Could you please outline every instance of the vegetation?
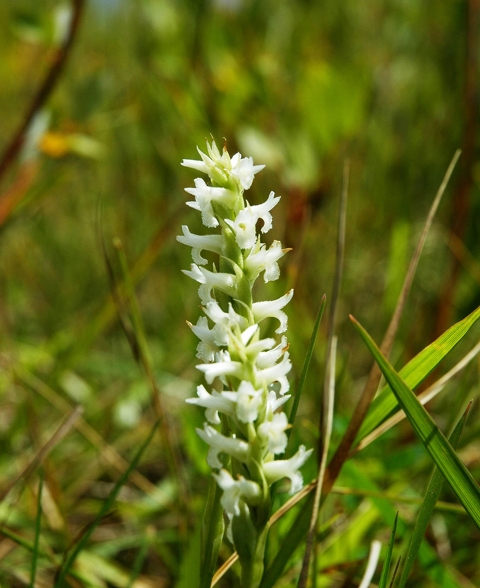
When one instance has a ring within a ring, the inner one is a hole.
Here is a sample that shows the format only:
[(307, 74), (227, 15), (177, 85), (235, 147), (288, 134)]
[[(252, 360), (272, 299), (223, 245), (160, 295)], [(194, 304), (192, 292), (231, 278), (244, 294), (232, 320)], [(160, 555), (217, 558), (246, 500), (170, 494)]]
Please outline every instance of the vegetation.
[[(394, 586), (471, 588), (480, 584), (479, 478), (479, 372), (480, 240), (478, 136), (478, 3), (393, 0), (327, 2), (276, 0), (71, 0), (6, 0), (0, 4), (1, 91), (0, 146), (0, 408), (0, 585), (7, 587), (160, 587), (197, 588), (200, 577), (200, 536), (210, 474), (205, 443), (194, 432), (203, 422), (203, 411), (186, 403), (201, 382), (195, 359), (197, 341), (184, 322), (198, 315), (197, 288), (180, 272), (191, 265), (191, 252), (175, 240), (183, 225), (200, 234), (200, 215), (184, 206), (193, 175), (179, 163), (196, 157), (210, 137), (266, 166), (248, 193), (252, 204), (263, 203), (272, 189), (281, 197), (267, 243), (277, 240), (292, 251), (279, 261), (283, 272), (277, 281), (256, 285), (255, 300), (275, 299), (294, 287), (296, 293), (288, 307), (292, 390), (303, 391), (286, 453), (290, 457), (301, 444), (317, 451), (302, 467), (305, 489), (291, 500), (283, 481), (276, 486), (262, 588), (298, 586), (302, 566), (312, 586), (366, 588), (369, 552), (373, 563), (372, 585), (388, 587), (398, 563)], [(435, 196), (458, 147), (462, 151), (431, 224), (396, 332), (381, 348), (391, 363), (384, 363), (373, 341), (383, 341)], [(240, 566), (235, 562), (218, 581), (218, 586), (240, 586)], [(410, 417), (376, 432), (397, 411), (397, 401)], [(364, 421), (357, 403), (373, 394), (380, 389)], [(437, 391), (423, 410), (410, 392), (426, 394)], [(232, 546), (223, 541), (217, 568), (232, 555)], [(336, 242), (345, 220), (344, 263)], [(337, 338), (333, 378), (325, 377), (332, 365), (333, 331)], [(387, 383), (369, 371), (377, 358)], [(441, 381), (466, 356), (462, 369)], [(305, 556), (308, 535), (312, 540), (309, 564)], [(319, 507), (318, 525), (310, 516)], [(327, 304), (320, 320), (323, 294)]]

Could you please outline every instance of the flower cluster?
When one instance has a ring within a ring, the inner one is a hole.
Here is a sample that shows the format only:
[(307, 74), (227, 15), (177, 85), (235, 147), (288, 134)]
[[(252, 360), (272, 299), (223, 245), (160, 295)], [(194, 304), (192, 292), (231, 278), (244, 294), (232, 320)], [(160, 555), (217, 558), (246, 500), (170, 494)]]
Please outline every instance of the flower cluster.
[[(287, 328), (287, 317), (283, 309), (292, 298), (293, 290), (276, 300), (254, 302), (252, 296), (253, 284), (262, 273), (265, 283), (279, 278), (278, 260), (287, 252), (277, 240), (268, 247), (261, 241), (260, 233), (267, 233), (272, 227), (271, 211), (280, 200), (272, 191), (264, 204), (252, 205), (244, 199), (244, 191), (250, 189), (255, 175), (265, 166), (253, 164), (252, 158), (244, 158), (238, 153), (230, 157), (225, 147), (221, 153), (213, 141), (207, 147), (207, 155), (199, 150), (201, 160), (184, 160), (182, 164), (208, 175), (210, 184), (201, 179), (195, 179), (195, 187), (185, 190), (195, 198), (188, 205), (201, 213), (202, 222), (206, 227), (220, 231), (214, 234), (195, 235), (184, 225), (178, 241), (192, 247), (192, 268), (184, 273), (199, 283), (199, 294), (204, 314), (195, 325), (188, 323), (199, 340), (197, 355), (203, 362), (197, 367), (204, 375), (210, 390), (201, 385), (197, 387), (197, 397), (186, 401), (205, 408), (206, 424), (197, 433), (209, 445), (208, 462), (223, 493), (221, 503), (231, 522), (245, 512), (258, 528), (266, 525), (265, 513), (269, 506), (269, 485), (285, 477), (291, 480), (290, 493), (298, 492), (303, 482), (299, 470), (312, 451), (301, 446), (295, 456), (285, 460), (275, 459), (286, 450), (288, 422), (286, 414), (278, 410), (290, 398), (287, 375), (291, 368), (286, 337), (282, 335), (280, 340), (260, 337), (260, 325), (266, 318), (276, 319), (276, 333), (281, 335)], [(213, 254), (217, 262), (207, 268)]]

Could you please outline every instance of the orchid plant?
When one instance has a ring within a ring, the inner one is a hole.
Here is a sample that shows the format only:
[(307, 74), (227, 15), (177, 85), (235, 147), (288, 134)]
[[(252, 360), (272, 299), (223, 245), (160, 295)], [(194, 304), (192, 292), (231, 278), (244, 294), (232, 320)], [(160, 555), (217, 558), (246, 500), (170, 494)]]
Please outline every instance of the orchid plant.
[[(253, 301), (254, 283), (262, 273), (265, 282), (276, 280), (280, 274), (278, 262), (288, 250), (275, 240), (268, 248), (260, 237), (272, 228), (271, 211), (281, 199), (272, 192), (263, 204), (250, 205), (243, 193), (251, 187), (255, 175), (263, 169), (264, 165), (254, 165), (251, 157), (242, 157), (238, 152), (231, 158), (225, 146), (221, 153), (213, 141), (207, 144), (207, 153), (199, 152), (201, 160), (185, 160), (181, 164), (207, 175), (210, 183), (201, 178), (195, 179), (195, 187), (185, 190), (195, 198), (186, 204), (200, 212), (203, 225), (217, 232), (203, 235), (192, 234), (187, 226), (182, 227), (183, 235), (176, 238), (182, 243), (191, 247), (193, 262), (190, 269), (183, 272), (200, 284), (199, 293), (204, 314), (195, 325), (188, 323), (199, 340), (197, 356), (202, 362), (196, 367), (204, 374), (209, 390), (203, 384), (197, 387), (197, 397), (188, 399), (189, 403), (205, 408), (206, 423), (197, 433), (209, 446), (207, 461), (213, 471), (213, 477), (222, 491), (221, 503), (228, 521), (227, 536), (237, 550), (242, 570), (242, 588), (254, 588), (259, 586), (263, 574), (264, 548), (271, 508), (270, 485), (285, 477), (290, 479), (290, 493), (295, 493), (302, 487), (303, 481), (299, 470), (312, 452), (303, 446), (289, 459), (276, 459), (286, 451), (288, 418), (281, 408), (290, 397), (287, 375), (291, 368), (286, 336), (287, 317), (283, 309), (293, 296), (293, 289), (276, 300)], [(275, 332), (282, 338), (262, 337), (261, 325), (267, 317), (279, 321)], [(208, 268), (209, 260), (203, 256), (205, 251), (219, 259)], [(263, 223), (259, 232), (258, 221)]]

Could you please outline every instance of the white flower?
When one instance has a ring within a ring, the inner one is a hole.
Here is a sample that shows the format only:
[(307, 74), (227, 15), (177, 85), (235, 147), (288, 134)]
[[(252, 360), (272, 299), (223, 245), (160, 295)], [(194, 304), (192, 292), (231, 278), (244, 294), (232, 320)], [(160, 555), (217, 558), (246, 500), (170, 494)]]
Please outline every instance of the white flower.
[(289, 353), (285, 352), (280, 363), (278, 363), (270, 367), (256, 371), (257, 379), (262, 381), (267, 386), (275, 382), (279, 382), (280, 386), (279, 393), (282, 396), (289, 391), (289, 383), (286, 374), (291, 370), (291, 363), (289, 357)]
[(274, 191), (271, 191), (268, 198), (263, 204), (252, 206), (251, 208), (254, 212), (255, 216), (259, 219), (263, 220), (264, 225), (261, 230), (263, 234), (267, 232), (272, 228), (272, 216), (270, 212), (276, 205), (280, 201), (281, 197), (275, 197)]
[(214, 361), (216, 351), (219, 351), (215, 329), (215, 328), (209, 330), (207, 317), (199, 317), (196, 326), (188, 322), (187, 323), (193, 332), (200, 340), (200, 341), (197, 347), (197, 357), (206, 362)]
[(259, 354), (257, 358), (256, 363), (257, 368), (264, 369), (273, 366), (287, 350), (288, 348), (287, 340), (285, 336), (282, 336), (281, 342), (277, 346), (272, 349), (268, 351), (263, 351)]
[(192, 257), (194, 262), (199, 265), (207, 264), (208, 260), (202, 257), (201, 252), (205, 250), (220, 254), (223, 246), (223, 239), (222, 235), (197, 235), (190, 232), (188, 226), (182, 225), (183, 236), (177, 236), (177, 241), (189, 246), (192, 247)]
[(195, 264), (191, 264), (191, 270), (182, 270), (185, 274), (201, 284), (199, 291), (199, 295), (204, 305), (214, 300), (210, 291), (214, 288), (217, 288), (234, 298), (236, 291), (235, 276), (228, 273), (216, 272), (212, 272)]
[(205, 423), (203, 429), (196, 429), (197, 433), (210, 447), (207, 458), (208, 463), (213, 469), (221, 468), (223, 464), (218, 457), (218, 453), (225, 453), (242, 462), (246, 461), (249, 453), (250, 445), (244, 441), (223, 435), (210, 426)]
[(282, 249), (281, 242), (276, 240), (275, 240), (267, 250), (265, 244), (261, 244), (258, 251), (252, 251), (245, 260), (245, 271), (249, 278), (253, 282), (263, 270), (264, 272), (264, 281), (266, 282), (278, 279), (280, 272), (277, 261), (291, 249)]
[(275, 339), (271, 338), (260, 339), (256, 338), (252, 341), (252, 337), (258, 330), (258, 325), (252, 325), (242, 332), (239, 337), (234, 329), (230, 330), (229, 349), (231, 354), (236, 355), (243, 361), (249, 359), (253, 361), (258, 357), (260, 353), (272, 348), (275, 344)]
[(256, 223), (258, 219), (252, 210), (252, 206), (247, 208), (240, 210), (236, 217), (235, 221), (231, 221), (229, 218), (224, 221), (230, 226), (234, 233), (238, 246), (243, 249), (248, 249), (254, 246), (257, 238), (256, 235)]
[(283, 395), (278, 398), (274, 391), (269, 391), (267, 398), (267, 417), (271, 417), (275, 411), (289, 400), (291, 396), (287, 394)]
[(247, 207), (239, 211), (234, 221), (227, 219), (224, 220), (231, 228), (235, 235), (238, 246), (242, 249), (248, 249), (253, 248), (257, 240), (256, 229), (256, 224), (259, 219), (263, 220), (262, 232), (266, 233), (272, 228), (272, 217), (269, 211), (278, 203), (281, 197), (275, 197), (272, 191), (267, 200), (263, 204), (251, 206), (247, 203)]
[(217, 376), (220, 378), (231, 375), (241, 379), (243, 374), (244, 368), (243, 364), (240, 362), (230, 360), (230, 354), (226, 351), (220, 351), (217, 355), (220, 360), (214, 363), (200, 364), (196, 366), (198, 370), (202, 371), (205, 375), (207, 383), (211, 384)]
[(263, 464), (263, 470), (269, 485), (285, 477), (289, 478), (291, 482), (290, 494), (293, 494), (297, 492), (302, 488), (303, 482), (303, 478), (298, 470), (306, 461), (312, 452), (312, 449), (306, 450), (304, 445), (302, 445), (294, 456), (287, 460), (277, 460), (268, 462)]
[(206, 408), (205, 415), (208, 421), (215, 424), (220, 424), (219, 411), (230, 416), (234, 416), (235, 407), (235, 403), (223, 395), (214, 390), (210, 395), (203, 385), (199, 385), (197, 388), (197, 392), (198, 398), (190, 398), (186, 400), (187, 403), (192, 404)]
[(281, 325), (274, 331), (279, 334), (287, 330), (287, 315), (281, 310), (292, 298), (294, 292), (292, 288), (288, 293), (276, 300), (268, 301), (256, 302), (252, 304), (252, 309), (255, 320), (258, 323), (268, 317), (277, 318)]
[(254, 175), (263, 169), (266, 165), (253, 165), (253, 161), (252, 157), (242, 158), (241, 157), (240, 153), (236, 153), (231, 159), (231, 167), (232, 165), (231, 175), (238, 179), (245, 190), (250, 188), (254, 178)]
[(220, 346), (224, 346), (228, 345), (231, 331), (236, 328), (243, 329), (246, 325), (246, 318), (235, 312), (231, 304), (230, 303), (228, 312), (224, 312), (216, 301), (211, 302), (207, 303), (204, 309), (205, 314), (215, 323), (212, 333), (216, 345)]
[(195, 202), (187, 202), (187, 205), (201, 212), (203, 224), (208, 227), (215, 227), (219, 225), (214, 213), (211, 202), (215, 200), (222, 202), (227, 206), (232, 206), (237, 198), (236, 194), (230, 190), (224, 188), (208, 186), (203, 179), (198, 178), (194, 180), (195, 188), (186, 188), (185, 191), (195, 197)]
[(184, 159), (181, 164), (183, 166), (191, 168), (206, 174), (208, 174), (208, 167), (204, 161), (193, 160), (189, 159)]
[(248, 504), (253, 506), (259, 503), (261, 496), (261, 490), (258, 484), (250, 480), (246, 480), (243, 476), (239, 476), (238, 480), (234, 480), (230, 473), (223, 468), (218, 474), (213, 474), (214, 477), (221, 489), (224, 491), (221, 499), (221, 503), (227, 514), (231, 517), (240, 514), (239, 501), (243, 500)]
[(248, 423), (254, 422), (258, 417), (258, 411), (263, 402), (263, 389), (256, 390), (250, 382), (242, 381), (239, 386), (237, 392), (222, 392), (223, 396), (236, 403), (236, 413), (237, 417), (241, 422)]
[(289, 426), (287, 417), (285, 413), (274, 413), (272, 420), (263, 422), (258, 428), (258, 432), (259, 436), (268, 448), (269, 451), (274, 454), (280, 454), (284, 452), (286, 448), (288, 440), (285, 431)]

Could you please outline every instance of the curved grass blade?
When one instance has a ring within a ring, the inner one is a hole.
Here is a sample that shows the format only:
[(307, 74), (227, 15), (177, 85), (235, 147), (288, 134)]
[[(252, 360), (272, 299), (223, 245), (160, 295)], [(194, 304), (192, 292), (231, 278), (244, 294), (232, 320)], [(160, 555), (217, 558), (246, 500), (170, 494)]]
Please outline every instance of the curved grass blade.
[(400, 405), (405, 412), (415, 432), (422, 442), (475, 524), (480, 530), (480, 489), (470, 473), (458, 457), (452, 447), (443, 434), (438, 428), (429, 414), (424, 408), (410, 389), (385, 358), (367, 332), (351, 315), (350, 317), (356, 328), (381, 369), (384, 376), (391, 387)]
[(379, 583), (378, 588), (387, 588), (388, 577), (391, 564), (392, 555), (396, 532), (398, 519), (398, 512), (397, 512), (394, 523), (390, 540), (380, 579)]
[[(326, 304), (326, 295), (324, 294), (321, 300), (320, 305), (315, 320), (305, 358), (299, 382), (295, 392), (292, 407), (289, 416), (289, 423), (293, 425), (304, 386), (312, 358), (317, 334), (322, 319)], [(287, 436), (290, 436), (291, 430), (290, 428), (287, 432)]]
[[(410, 361), (398, 374), (410, 389), (415, 389), (463, 338), (480, 317), (480, 306), (465, 318), (454, 325)], [(386, 386), (373, 402), (357, 437), (357, 443), (374, 430), (385, 419), (393, 414), (398, 408), (399, 403), (391, 390), (390, 386)]]
[[(444, 389), (445, 385), (457, 374), (469, 364), (480, 352), (480, 342), (475, 347), (462, 358), (456, 365), (433, 384), (417, 395), (417, 399), (424, 405), (431, 400)], [(363, 438), (351, 453), (352, 456), (359, 452), (379, 437), (388, 430), (406, 418), (403, 411), (399, 410), (386, 420), (369, 434)]]
[(77, 557), (84, 548), (93, 532), (97, 527), (108, 512), (112, 507), (118, 493), (127, 480), (131, 471), (135, 469), (144, 452), (150, 443), (158, 427), (158, 420), (152, 428), (148, 436), (137, 452), (128, 468), (115, 484), (109, 495), (103, 503), (96, 517), (85, 533), (81, 537), (65, 560), (64, 564), (59, 571), (53, 588), (63, 588), (65, 579)]
[[(416, 521), (412, 534), (405, 559), (405, 563), (401, 573), (398, 588), (404, 588), (416, 558), (437, 501), (439, 497), (444, 481), (444, 477), (438, 468), (435, 468)], [(471, 401), (467, 408), (455, 427), (449, 439), (453, 449), (456, 449), (469, 411), (472, 403)]]

